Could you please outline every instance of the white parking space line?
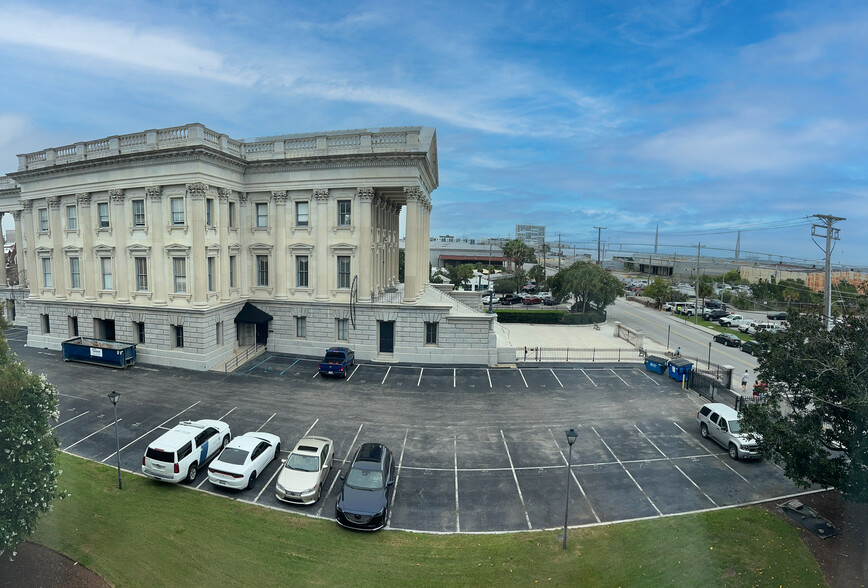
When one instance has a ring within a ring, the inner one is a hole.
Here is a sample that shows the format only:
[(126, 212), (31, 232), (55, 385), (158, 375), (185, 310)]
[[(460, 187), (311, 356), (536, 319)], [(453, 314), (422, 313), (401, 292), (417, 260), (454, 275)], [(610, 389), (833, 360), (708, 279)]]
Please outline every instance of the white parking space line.
[(454, 454), (454, 468), (455, 490), (455, 502), (456, 524), (456, 532), (460, 532), (460, 521), (459, 498), (458, 465), (457, 462), (457, 438), (454, 434), (453, 438)]
[(658, 386), (661, 385), (655, 379), (650, 377), (646, 372), (637, 368), (637, 371), (653, 382)]
[(313, 379), (319, 376), (319, 372), (318, 371), (312, 376), (312, 380)]
[(659, 515), (662, 516), (662, 513), (646, 493), (639, 483), (635, 479), (611, 449), (605, 441), (599, 434), (593, 426), (591, 429), (595, 433), (606, 448), (612, 455), (626, 473), (645, 497)]
[(456, 388), (457, 384), (457, 369), (453, 368), (453, 388)]
[(592, 384), (596, 387), (598, 387), (596, 383), (590, 377), (586, 372), (584, 369), (579, 370), (585, 375)]
[[(273, 481), (279, 474), (282, 468), (282, 463), (272, 475), (267, 482), (256, 496), (253, 502), (258, 502), (258, 501), (267, 488), (268, 489)], [(279, 455), (276, 455), (275, 459), (279, 460)]]
[(311, 430), (315, 427), (319, 420), (319, 418), (317, 418), (314, 422), (308, 429), (301, 438), (306, 437), (310, 434)]
[(84, 412), (79, 414), (63, 422), (59, 423), (53, 427), (52, 426), (52, 430), (56, 430), (59, 427), (65, 424), (85, 415), (89, 413), (91, 411), (86, 411)]
[(392, 491), (392, 504), (389, 509), (386, 523), (386, 527), (389, 527), (397, 493), (397, 488), (402, 466), (403, 457), (409, 430), (409, 426), (405, 430), (405, 434), (401, 449), (401, 452), (399, 457), (399, 461)]
[(677, 464), (673, 463), (657, 445), (634, 423), (634, 426), (639, 433), (662, 455), (692, 484), (716, 507), (719, 505), (694, 482)]
[[(725, 466), (729, 469), (745, 482), (752, 486), (754, 485), (747, 480), (747, 479), (734, 469), (724, 460), (720, 459), (720, 456), (716, 455), (709, 451), (703, 446), (700, 443), (700, 446), (707, 454), (712, 456), (717, 459)], [(678, 423), (674, 422), (672, 423), (683, 432), (689, 435), (689, 433), (682, 428)], [(728, 452), (726, 455), (728, 456)]]
[(358, 370), (360, 366), (359, 364), (356, 364), (354, 369), (351, 374), (347, 377), (347, 381), (351, 380), (351, 379)]
[(275, 417), (277, 413), (275, 413), (265, 421), (256, 431), (258, 432), (262, 430), (262, 428), (266, 425)]
[(533, 528), (530, 521), (529, 516), (517, 476), (504, 434), (502, 430), (500, 430), (501, 435), (507, 455), (510, 464), (510, 468), (512, 472), (519, 496), (524, 512), (529, 531)]
[(392, 366), (389, 366), (385, 375), (384, 376), (383, 380), (381, 381), (381, 385), (384, 384), (390, 372)]
[(553, 370), (553, 369), (550, 368), (550, 371), (562, 389), (564, 387), (562, 383)]
[(231, 409), (226, 413), (219, 418), (218, 420), (222, 420), (225, 418), (235, 410), (237, 409), (237, 406)]
[(424, 368), (421, 368), (418, 380), (417, 381), (417, 387), (419, 387), (421, 382), (422, 376), (424, 372)]
[(60, 396), (72, 398), (89, 401), (93, 399), (91, 399), (76, 396), (63, 393), (58, 393), (58, 396)]
[[(348, 451), (341, 463), (341, 470), (353, 452), (353, 448), (360, 434), (364, 424), (362, 423), (349, 447)], [(339, 474), (336, 473), (326, 495), (329, 496), (339, 478)], [(325, 500), (321, 499), (322, 503), (317, 512), (317, 516), (320, 516), (325, 506)]]
[[(68, 446), (62, 449), (68, 452), (71, 448), (77, 445), (77, 444), (86, 440), (105, 429), (114, 425), (114, 421), (104, 426), (83, 438)], [(119, 422), (123, 420), (122, 416), (118, 421)]]
[(529, 387), (521, 369), (518, 370), (524, 383), (526, 388), (528, 388)]
[(623, 382), (625, 386), (629, 387), (629, 384), (622, 378), (616, 373), (614, 369), (610, 369), (611, 372), (619, 379)]
[[(197, 401), (186, 408), (158, 425), (126, 445), (119, 450), (122, 451), (126, 449), (132, 445), (155, 431), (177, 417), (199, 404), (202, 401)], [(118, 453), (118, 451), (112, 453), (101, 461), (102, 464)]]
[[(596, 522), (600, 523), (601, 521), (586, 494), (581, 484), (574, 473), (571, 468), (569, 473), (579, 488), (584, 498), (596, 521)], [(549, 431), (553, 441), (558, 448), (560, 454), (564, 460), (565, 465), (570, 466), (567, 458), (557, 442), (550, 428)]]
[(486, 369), (486, 372), (489, 383), (490, 388), (493, 388), (493, 386), (489, 369)]

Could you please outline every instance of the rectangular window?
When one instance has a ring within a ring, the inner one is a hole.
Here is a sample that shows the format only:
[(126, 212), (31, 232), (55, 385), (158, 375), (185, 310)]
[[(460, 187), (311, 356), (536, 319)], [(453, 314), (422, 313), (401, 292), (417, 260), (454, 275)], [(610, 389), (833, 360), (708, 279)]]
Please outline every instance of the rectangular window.
[(173, 265), (173, 270), (174, 292), (177, 293), (186, 293), (186, 258), (180, 257), (172, 257)]
[(183, 198), (170, 198), (171, 216), (171, 224), (176, 226), (185, 224), (184, 207), (184, 202)]
[(207, 257), (207, 269), (208, 291), (210, 292), (215, 290), (214, 286), (215, 268), (215, 257)]
[(268, 286), (268, 255), (256, 255), (257, 279), (257, 286)]
[(426, 330), (426, 339), (425, 341), (426, 345), (437, 345), (438, 323), (434, 322), (425, 322)]
[(80, 263), (80, 259), (77, 257), (72, 257), (69, 259), (70, 277), (70, 287), (74, 289), (81, 289)]
[(236, 282), (235, 278), (236, 272), (236, 256), (229, 256), (229, 286), (233, 288), (236, 286)]
[(78, 318), (75, 316), (68, 316), (68, 335), (71, 337), (79, 336), (78, 323)]
[(39, 232), (48, 232), (49, 228), (48, 210), (45, 208), (39, 208), (37, 212), (38, 216)]
[(66, 207), (67, 229), (71, 231), (78, 229), (77, 218), (77, 208), (74, 204)]
[(349, 333), (349, 319), (337, 319), (337, 339), (341, 341), (347, 341)]
[(236, 206), (234, 202), (228, 202), (228, 226), (233, 229), (236, 225), (235, 217), (236, 219)]
[(52, 276), (51, 269), (51, 262), (50, 258), (42, 258), (43, 288), (52, 288), (53, 286)]
[(136, 287), (137, 291), (145, 292), (148, 291), (148, 284), (147, 261), (147, 257), (135, 257)]
[(131, 200), (132, 208), (132, 218), (134, 227), (145, 227), (145, 204), (144, 200)]
[(296, 202), (296, 226), (301, 227), (307, 227), (309, 224), (309, 202), (306, 201), (302, 202)]
[(350, 256), (337, 256), (338, 272), (338, 288), (350, 288)]
[(338, 226), (351, 226), (351, 200), (337, 200), (338, 208)]
[(268, 203), (256, 203), (255, 207), (256, 215), (256, 228), (263, 228), (268, 226)]
[(41, 314), (41, 321), (42, 333), (46, 334), (50, 334), (50, 318), (48, 314)]
[(106, 257), (102, 257), (100, 260), (100, 264), (102, 280), (102, 290), (113, 290), (112, 269), (112, 258)]
[(137, 343), (141, 344), (145, 343), (145, 322), (134, 322), (134, 331), (137, 336)]
[(184, 335), (183, 326), (173, 326), (173, 331), (174, 347), (179, 348), (184, 348)]
[(216, 344), (219, 346), (223, 346), (223, 321), (216, 323)]
[(305, 288), (309, 287), (309, 261), (308, 256), (296, 256), (297, 287), (301, 288)]
[(109, 210), (109, 206), (107, 202), (101, 202), (97, 204), (98, 222), (98, 228), (110, 228)]
[(306, 338), (306, 317), (300, 316), (296, 318), (296, 338)]
[(214, 226), (213, 220), (214, 198), (207, 198), (205, 201), (205, 223), (208, 228)]

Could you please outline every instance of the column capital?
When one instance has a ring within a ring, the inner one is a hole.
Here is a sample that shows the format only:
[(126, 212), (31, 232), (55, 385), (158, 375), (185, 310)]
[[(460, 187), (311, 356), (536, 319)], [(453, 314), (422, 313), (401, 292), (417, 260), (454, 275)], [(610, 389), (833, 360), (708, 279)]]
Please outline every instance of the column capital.
[(19, 204), (20, 204), (24, 212), (28, 213), (32, 211), (33, 202), (30, 200), (19, 200)]
[(125, 195), (125, 190), (121, 189), (114, 189), (109, 191), (110, 197), (112, 201), (116, 203), (120, 203), (124, 201)]
[(285, 205), (288, 198), (287, 193), (284, 189), (279, 191), (272, 191), (272, 197), (276, 204), (281, 205)]
[[(12, 213), (13, 219), (15, 222), (19, 222), (21, 217), (21, 210), (13, 210)], [(15, 238), (18, 239), (18, 237)]]
[(313, 190), (313, 196), (316, 200), (321, 201), (327, 201), (329, 197), (329, 188), (319, 188)]
[(48, 197), (47, 200), (48, 205), (50, 209), (55, 210), (59, 209), (60, 205), (60, 198), (58, 197)]
[(421, 201), (424, 196), (420, 187), (415, 186), (410, 187), (404, 187), (403, 190), (406, 197), (409, 202), (411, 200), (416, 201)]
[(371, 202), (375, 197), (375, 193), (373, 187), (359, 187), (355, 190), (357, 195), (361, 201), (366, 201)]
[(156, 185), (154, 186), (149, 186), (145, 188), (146, 195), (149, 199), (154, 200), (160, 200), (162, 196), (162, 186)]
[(220, 187), (222, 188), (218, 188), (218, 197), (220, 201), (224, 202), (228, 201), (229, 196), (232, 194), (232, 190), (226, 188)]
[(248, 201), (249, 197), (248, 193), (246, 192), (239, 192), (238, 199), (239, 197), (239, 203), (242, 205), (246, 205)]
[(199, 182), (195, 183), (187, 184), (186, 187), (191, 198), (200, 200), (205, 198), (209, 185)]
[(91, 194), (88, 192), (76, 193), (76, 199), (78, 204), (86, 207), (90, 206), (91, 200)]

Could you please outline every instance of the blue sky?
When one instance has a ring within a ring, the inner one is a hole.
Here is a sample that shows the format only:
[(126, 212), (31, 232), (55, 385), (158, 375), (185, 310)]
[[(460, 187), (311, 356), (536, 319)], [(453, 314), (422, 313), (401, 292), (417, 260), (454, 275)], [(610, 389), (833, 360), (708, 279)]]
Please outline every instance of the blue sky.
[(677, 251), (670, 245), (734, 248), (741, 228), (740, 250), (817, 260), (823, 255), (811, 238), (810, 214), (845, 216), (832, 262), (853, 265), (868, 265), (868, 6), (864, 2), (744, 0), (723, 1), (419, 2), (405, 1), (303, 2), (0, 2), (0, 173), (17, 169), (16, 154), (107, 136), (197, 122), (236, 138), (380, 126), (420, 125), (437, 127), (441, 184), (433, 194), (432, 233), (472, 237), (511, 236), (517, 223), (545, 224), (550, 240), (560, 233), (564, 242), (595, 242), (599, 225), (610, 249), (651, 242), (659, 225), (661, 252)]

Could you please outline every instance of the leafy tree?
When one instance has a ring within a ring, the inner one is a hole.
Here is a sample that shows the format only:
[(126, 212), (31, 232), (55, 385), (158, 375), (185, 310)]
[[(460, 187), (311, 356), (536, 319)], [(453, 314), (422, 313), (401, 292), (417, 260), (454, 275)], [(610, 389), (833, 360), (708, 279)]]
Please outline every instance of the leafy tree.
[(515, 275), (519, 278), (519, 281), (524, 282), (524, 272), (523, 267), (525, 263), (533, 262), (535, 259), (534, 249), (526, 244), (521, 239), (515, 239), (506, 242), (502, 247), (503, 255), (510, 260), (513, 266)]
[(398, 270), (398, 278), (399, 282), (404, 283), (405, 267), (405, 249), (399, 249), (399, 253), (398, 262), (399, 265)]
[(494, 291), (499, 294), (512, 293), (517, 292), (519, 288), (518, 281), (514, 278), (503, 278), (495, 281), (492, 284)]
[(541, 265), (535, 265), (530, 269), (528, 273), (528, 277), (536, 282), (539, 287), (543, 286), (546, 280), (546, 273), (545, 268)]
[(56, 467), (55, 458), (59, 442), (49, 424), (49, 419), (58, 412), (57, 389), (42, 376), (32, 373), (10, 355), (5, 338), (0, 333), (0, 455), (2, 459), (0, 470), (0, 555), (11, 549), (13, 557), (15, 547), (35, 529), (39, 514), (50, 509), (53, 499), (59, 496), (56, 480), (60, 472)]
[(587, 312), (587, 304), (592, 302), (598, 310), (602, 310), (614, 301), (621, 292), (623, 288), (620, 280), (596, 264), (586, 261), (581, 261), (573, 264), (555, 275), (551, 281), (553, 296), (558, 299), (564, 299), (567, 294), (572, 294), (576, 301), (571, 310), (577, 311), (580, 307), (582, 312)]
[(625, 271), (633, 271), (635, 266), (634, 262), (632, 261), (625, 261), (624, 263), (624, 267)]
[(702, 299), (702, 307), (705, 308), (705, 299), (713, 295), (714, 294), (713, 281), (713, 277), (706, 275), (701, 275), (697, 283), (697, 296)]
[(868, 318), (864, 315), (851, 317), (830, 331), (826, 330), (819, 316), (793, 315), (787, 331), (780, 333), (763, 333), (757, 337), (768, 349), (759, 358), (758, 379), (767, 383), (767, 393), (761, 402), (745, 407), (742, 417), (744, 429), (763, 435), (763, 451), (780, 459), (787, 477), (802, 487), (818, 484), (838, 488), (848, 499), (868, 503), (868, 360)]
[(448, 279), (453, 284), (454, 290), (469, 283), (474, 274), (472, 265), (468, 264), (464, 264), (457, 266), (447, 266)]
[(725, 273), (723, 277), (723, 281), (728, 284), (736, 284), (740, 282), (741, 278), (740, 273), (738, 269), (734, 269)]
[(643, 291), (643, 295), (651, 298), (655, 300), (656, 308), (660, 308), (666, 301), (672, 300), (672, 291), (670, 286), (661, 278), (655, 278)]

